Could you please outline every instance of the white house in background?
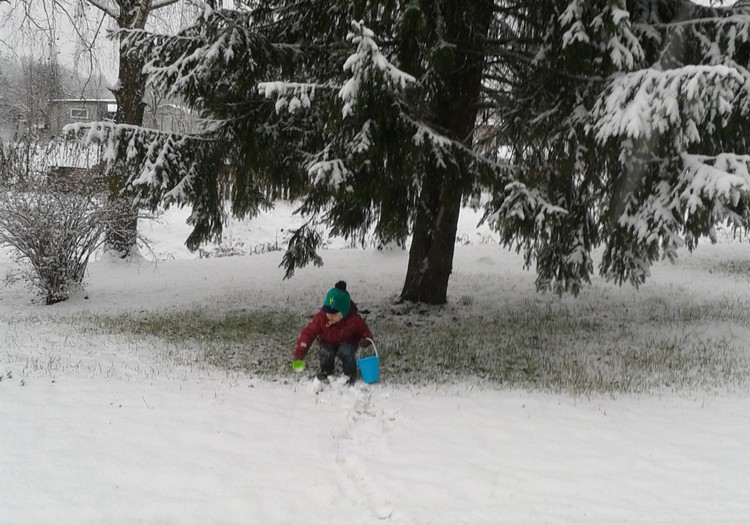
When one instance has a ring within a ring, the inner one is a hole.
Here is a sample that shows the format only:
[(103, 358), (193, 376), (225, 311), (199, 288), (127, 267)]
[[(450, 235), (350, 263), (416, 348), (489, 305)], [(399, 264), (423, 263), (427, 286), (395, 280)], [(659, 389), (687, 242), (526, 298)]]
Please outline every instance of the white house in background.
[(53, 99), (49, 101), (49, 107), (48, 111), (49, 121), (47, 135), (51, 137), (60, 137), (64, 126), (68, 124), (82, 122), (104, 121), (113, 119), (117, 110), (117, 104), (115, 99)]
[[(34, 126), (36, 139), (44, 142), (62, 137), (64, 125), (78, 123), (110, 121), (114, 120), (118, 105), (114, 98), (60, 98), (49, 100), (46, 111)], [(173, 103), (159, 103), (155, 100), (145, 106), (143, 126), (167, 132), (188, 133), (197, 130), (197, 119), (187, 107)], [(27, 126), (25, 121), (18, 116), (7, 112), (0, 112), (5, 116), (0, 119), (0, 141), (7, 142), (22, 139)], [(0, 110), (3, 105), (3, 94), (0, 92)]]
[[(113, 120), (117, 109), (117, 103), (115, 99), (52, 99), (49, 103), (49, 123), (46, 135), (50, 137), (60, 137), (64, 126), (71, 123)], [(195, 127), (195, 119), (189, 110), (183, 106), (170, 103), (163, 103), (158, 106), (147, 104), (144, 113), (143, 126), (168, 132), (179, 132), (183, 133), (193, 131)]]

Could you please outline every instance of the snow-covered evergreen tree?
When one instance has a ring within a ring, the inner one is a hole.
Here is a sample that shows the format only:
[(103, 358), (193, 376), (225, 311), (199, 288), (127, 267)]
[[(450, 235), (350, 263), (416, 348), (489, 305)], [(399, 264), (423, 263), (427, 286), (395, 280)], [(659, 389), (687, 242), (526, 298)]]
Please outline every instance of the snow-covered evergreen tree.
[[(328, 86), (335, 88), (321, 135), (326, 140), (304, 160), (309, 186), (302, 209), (307, 213), (320, 214), (333, 233), (362, 239), (365, 231), (372, 227), (380, 242), (403, 244), (411, 233), (410, 258), (400, 299), (438, 304), (444, 303), (451, 270), (461, 201), (475, 191), (478, 177), (501, 173), (504, 167), (476, 153), (473, 145), (488, 35), (494, 20), (492, 1), (468, 2), (443, 0), (434, 2), (344, 2), (345, 9), (328, 8), (327, 13), (337, 12), (339, 17), (308, 21), (313, 31), (302, 41), (323, 43), (336, 49), (341, 45), (342, 29), (349, 29), (346, 40), (356, 47), (353, 54), (329, 54), (324, 76), (315, 74), (316, 57), (305, 71), (312, 71), (316, 92)], [(279, 93), (273, 91), (279, 84), (264, 85), (265, 94), (279, 96), (277, 107), (287, 107), (287, 87), (282, 83)], [(299, 234), (300, 246), (312, 247), (311, 234)], [(287, 268), (294, 268), (294, 257), (286, 257)], [(297, 111), (294, 92), (288, 107)], [(319, 13), (320, 4), (312, 5), (311, 13)]]
[(712, 236), (714, 225), (727, 221), (737, 226), (748, 226), (748, 150), (750, 98), (749, 45), (750, 16), (740, 9), (700, 7), (685, 0), (575, 0), (550, 3), (549, 24), (530, 22), (521, 29), (528, 39), (543, 41), (510, 97), (515, 106), (504, 121), (520, 173), (518, 181), (496, 196), (492, 217), (507, 242), (525, 250), (528, 265), (536, 261), (539, 288), (576, 292), (593, 272), (592, 249), (602, 243), (605, 248), (599, 271), (608, 278), (637, 285), (647, 278), (652, 262), (663, 257), (673, 259), (681, 245), (693, 249), (702, 235)]
[[(304, 196), (301, 211), (326, 224), (333, 233), (359, 239), (371, 226), (382, 242), (404, 243), (410, 233), (413, 238), (403, 300), (445, 303), (461, 200), (475, 190), (478, 174), (500, 172), (499, 167), (474, 153), (472, 143), (480, 95), (486, 38), (494, 17), (492, 1), (382, 2), (340, 0), (324, 2), (247, 2), (243, 9), (214, 9), (207, 5), (197, 23), (174, 37), (134, 31), (127, 41), (134, 53), (150, 53), (145, 70), (156, 84), (191, 103), (207, 120), (204, 134), (192, 136), (162, 134), (120, 125), (88, 126), (88, 139), (110, 140), (110, 161), (133, 164), (130, 186), (143, 202), (174, 201), (193, 205), (191, 247), (221, 233), (222, 180), (227, 181), (234, 214), (251, 215), (273, 195)], [(311, 224), (294, 233), (284, 263), (290, 275), (298, 265), (316, 260), (317, 236)], [(368, 23), (388, 45), (380, 47)]]
[[(166, 134), (125, 125), (90, 125), (88, 138), (109, 141), (109, 159), (132, 170), (128, 185), (142, 203), (174, 202), (193, 206), (191, 246), (221, 234), (222, 204), (228, 197), (235, 215), (250, 216), (279, 196), (303, 198), (301, 209), (312, 221), (293, 234), (284, 262), (289, 275), (301, 264), (319, 263), (317, 222), (335, 233), (359, 239), (371, 227), (383, 242), (404, 243), (411, 234), (410, 260), (401, 298), (432, 303), (445, 303), (460, 202), (481, 192), (492, 192), (487, 215), (507, 243), (525, 251), (527, 264), (536, 264), (539, 288), (576, 293), (594, 271), (593, 248), (605, 246), (600, 272), (619, 282), (643, 283), (653, 260), (673, 256), (683, 243), (691, 248), (721, 220), (744, 225), (747, 215), (748, 15), (738, 8), (708, 9), (683, 0), (411, 0), (245, 1), (240, 8), (216, 9), (207, 4), (197, 22), (174, 37), (132, 30), (125, 43), (146, 61), (145, 72), (165, 91), (190, 103), (206, 119), (203, 133), (191, 135)], [(497, 161), (502, 145), (510, 149), (511, 167)]]

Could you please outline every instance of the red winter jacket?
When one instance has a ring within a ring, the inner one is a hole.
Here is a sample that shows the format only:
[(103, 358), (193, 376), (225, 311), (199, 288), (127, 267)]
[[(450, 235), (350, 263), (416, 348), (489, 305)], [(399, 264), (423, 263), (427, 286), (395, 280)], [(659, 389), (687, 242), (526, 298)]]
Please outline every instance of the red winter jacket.
[(335, 346), (345, 343), (352, 344), (356, 346), (361, 339), (373, 337), (363, 318), (359, 314), (356, 305), (352, 300), (349, 313), (337, 323), (329, 325), (325, 312), (321, 309), (315, 314), (310, 322), (302, 331), (297, 341), (294, 355), (294, 359), (304, 359), (313, 342), (317, 339), (322, 343)]

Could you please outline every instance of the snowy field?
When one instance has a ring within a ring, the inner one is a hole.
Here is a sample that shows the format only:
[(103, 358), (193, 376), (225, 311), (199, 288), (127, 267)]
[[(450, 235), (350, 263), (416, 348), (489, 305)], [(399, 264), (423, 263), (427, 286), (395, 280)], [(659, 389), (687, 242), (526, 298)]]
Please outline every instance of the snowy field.
[[(325, 267), (301, 269), (292, 280), (282, 281), (281, 252), (239, 257), (200, 259), (181, 247), (188, 230), (180, 213), (169, 213), (161, 224), (145, 227), (158, 261), (124, 264), (102, 259), (90, 265), (86, 291), (64, 303), (47, 308), (19, 284), (0, 289), (0, 524), (20, 524), (402, 524), (750, 524), (750, 394), (745, 387), (703, 391), (664, 390), (638, 395), (579, 396), (497, 389), (481, 383), (410, 387), (381, 383), (347, 388), (336, 381), (320, 392), (310, 380), (291, 373), (273, 382), (205, 366), (195, 367), (174, 358), (175, 349), (161, 340), (87, 333), (59, 321), (91, 313), (151, 313), (193, 308), (275, 308), (314, 310), (337, 279), (347, 279), (355, 301), (376, 311), (399, 294), (408, 255), (400, 251), (352, 250), (334, 242), (324, 254)], [(657, 305), (682, 301), (725, 301), (745, 309), (750, 302), (750, 246), (727, 242), (683, 255), (676, 265), (656, 264), (650, 281), (638, 291), (595, 281), (576, 300), (604, 309), (610, 300), (628, 304), (633, 315), (645, 314)], [(465, 213), (448, 297), (474, 315), (535, 299), (534, 274), (523, 271), (521, 257), (492, 245), (490, 232), (474, 229), (476, 216)], [(227, 243), (249, 250), (275, 241), (293, 222), (285, 208), (227, 232)], [(731, 320), (713, 330), (748, 346), (748, 326)], [(8, 254), (1, 253), (0, 276), (13, 267)]]

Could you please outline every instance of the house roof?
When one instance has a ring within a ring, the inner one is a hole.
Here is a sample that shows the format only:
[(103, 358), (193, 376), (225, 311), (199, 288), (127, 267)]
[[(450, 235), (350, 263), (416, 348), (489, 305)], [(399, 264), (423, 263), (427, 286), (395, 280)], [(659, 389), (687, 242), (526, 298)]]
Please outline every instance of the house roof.
[(55, 102), (66, 103), (84, 103), (88, 102), (95, 103), (117, 103), (116, 99), (112, 98), (103, 99), (93, 98), (63, 98), (61, 99), (50, 99), (51, 103)]

